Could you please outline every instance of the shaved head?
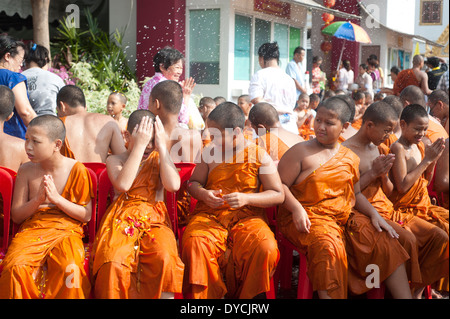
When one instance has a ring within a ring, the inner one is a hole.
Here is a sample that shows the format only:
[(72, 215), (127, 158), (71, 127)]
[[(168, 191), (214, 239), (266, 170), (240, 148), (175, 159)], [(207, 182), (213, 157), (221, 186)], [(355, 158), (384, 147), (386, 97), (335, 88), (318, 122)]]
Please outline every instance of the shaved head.
[(238, 127), (243, 131), (245, 124), (245, 116), (242, 110), (239, 106), (234, 103), (230, 102), (225, 102), (218, 105), (208, 116), (208, 120), (214, 121), (220, 128), (225, 129), (229, 128), (234, 129)]
[(267, 128), (273, 127), (279, 122), (279, 118), (278, 113), (274, 107), (270, 104), (265, 102), (261, 102), (254, 105), (251, 109), (249, 113), (249, 119), (252, 124), (256, 126), (260, 125), (260, 124)]
[(376, 102), (371, 104), (366, 110), (362, 118), (364, 123), (368, 121), (371, 121), (376, 124), (380, 124), (387, 123), (391, 121), (394, 122), (398, 121), (399, 118), (396, 112), (390, 105), (385, 102), (381, 101)]
[(336, 96), (329, 98), (324, 101), (318, 106), (317, 111), (321, 108), (324, 108), (332, 111), (336, 113), (338, 117), (342, 124), (346, 124), (344, 123), (349, 122), (352, 120), (352, 112), (351, 107), (348, 102), (344, 99), (337, 96)]
[(136, 125), (140, 124), (143, 117), (147, 116), (154, 120), (155, 119), (155, 115), (150, 111), (145, 109), (141, 109), (139, 110), (135, 110), (130, 116), (127, 123), (127, 130), (131, 135)]
[(4, 121), (13, 113), (15, 101), (15, 97), (14, 94), (10, 88), (6, 86), (2, 85), (0, 85), (0, 121)]
[(36, 117), (29, 123), (28, 128), (35, 127), (40, 127), (44, 129), (50, 141), (60, 140), (64, 142), (66, 134), (65, 126), (61, 119), (56, 116), (52, 115), (43, 115)]
[(409, 104), (417, 104), (422, 105), (425, 109), (426, 107), (425, 97), (420, 87), (414, 85), (410, 85), (403, 89), (400, 94), (400, 98), (404, 106), (408, 105)]

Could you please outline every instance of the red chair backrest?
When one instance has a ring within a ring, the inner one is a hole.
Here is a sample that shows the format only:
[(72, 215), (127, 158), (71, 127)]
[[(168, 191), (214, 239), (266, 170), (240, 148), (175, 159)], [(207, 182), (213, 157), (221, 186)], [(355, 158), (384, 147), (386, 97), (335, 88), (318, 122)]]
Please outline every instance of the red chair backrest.
[(0, 193), (2, 197), (3, 206), (2, 209), (4, 218), (3, 221), (3, 228), (2, 249), (2, 253), (6, 253), (8, 247), (9, 241), (10, 224), (11, 216), (11, 208), (16, 172), (12, 170), (5, 167), (0, 167)]
[(101, 172), (106, 169), (106, 165), (105, 163), (95, 162), (84, 162), (85, 167), (89, 168), (90, 169), (96, 174), (97, 178), (98, 179)]
[(108, 196), (111, 202), (113, 201), (115, 194), (114, 188), (110, 180), (106, 169), (100, 173), (98, 184), (98, 195), (97, 218), (97, 230), (108, 207)]
[[(177, 202), (176, 204), (178, 192), (166, 192), (166, 204), (169, 215), (175, 235), (178, 233), (178, 223)], [(194, 169), (197, 164), (194, 163), (179, 162), (181, 163), (174, 163), (179, 172), (181, 182), (180, 184), (180, 188), (189, 180), (192, 175)]]
[(97, 225), (97, 197), (98, 183), (98, 179), (96, 173), (91, 169), (87, 167), (87, 169), (90, 175), (92, 183), (92, 187), (94, 195), (94, 198), (91, 199), (92, 209), (91, 219), (88, 224), (88, 235), (89, 243), (93, 243), (95, 236)]

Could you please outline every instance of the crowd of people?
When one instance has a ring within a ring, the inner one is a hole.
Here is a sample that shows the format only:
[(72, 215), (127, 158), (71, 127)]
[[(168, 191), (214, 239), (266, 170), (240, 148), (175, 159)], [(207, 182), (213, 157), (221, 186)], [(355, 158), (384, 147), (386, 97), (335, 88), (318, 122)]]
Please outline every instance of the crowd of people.
[[(173, 298), (176, 293), (195, 299), (254, 298), (268, 292), (280, 259), (280, 252), (275, 234), (279, 232), (306, 256), (309, 280), (318, 297), (344, 299), (369, 292), (367, 267), (376, 265), (379, 278), (394, 299), (421, 299), (425, 287), (430, 286), (436, 298), (448, 293), (449, 260), (448, 169), (448, 71), (433, 67), (429, 76), (423, 69), (424, 58), (414, 56), (412, 70), (391, 70), (394, 89), (384, 88), (384, 75), (375, 56), (359, 66), (358, 76), (354, 74), (349, 61), (342, 61), (336, 90), (326, 89), (320, 56), (315, 58), (311, 94), (305, 88), (305, 50), (299, 46), (293, 53), (294, 57), (284, 71), (279, 64), (280, 55), (277, 43), (264, 43), (258, 51), (260, 69), (252, 76), (247, 94), (241, 95), (235, 103), (222, 97), (202, 97), (197, 106), (192, 107), (193, 78), (180, 81), (185, 57), (175, 49), (166, 46), (154, 56), (155, 76), (144, 85), (139, 103), (128, 119), (121, 116), (128, 99), (120, 92), (112, 92), (105, 104), (108, 115), (87, 112), (84, 92), (75, 85), (64, 85), (46, 70), (49, 60), (48, 51), (36, 44), (26, 45), (8, 36), (0, 36), (0, 166), (16, 172), (14, 194), (11, 207), (12, 222), (20, 226), (3, 257), (0, 278), (0, 298)], [(115, 192), (92, 240), (89, 267), (85, 267), (84, 227), (96, 212), (91, 204), (95, 193), (89, 172), (82, 163), (103, 163)], [(166, 204), (165, 192), (177, 192), (178, 226), (183, 232), (174, 232)], [(191, 178), (182, 185), (176, 163), (196, 163)], [(267, 216), (267, 210), (275, 207), (277, 216)], [(19, 72), (25, 60), (27, 70)]]

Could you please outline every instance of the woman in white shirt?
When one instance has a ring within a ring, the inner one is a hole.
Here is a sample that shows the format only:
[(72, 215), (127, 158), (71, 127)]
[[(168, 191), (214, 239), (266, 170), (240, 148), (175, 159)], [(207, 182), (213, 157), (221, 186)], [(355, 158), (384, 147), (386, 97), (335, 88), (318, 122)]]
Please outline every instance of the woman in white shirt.
[(296, 104), (296, 88), (294, 80), (283, 70), (279, 67), (279, 58), (280, 54), (277, 42), (272, 43), (266, 43), (261, 46), (258, 51), (259, 59), (259, 63), (262, 69), (256, 72), (251, 79), (249, 89), (249, 95), (253, 104), (261, 102), (266, 102), (272, 105), (277, 111), (283, 128), (298, 134), (298, 130), (296, 122), (296, 117), (293, 111)]
[(357, 78), (357, 83), (359, 86), (359, 91), (366, 91), (370, 93), (373, 98), (374, 93), (373, 92), (373, 81), (371, 76), (367, 73), (368, 71), (368, 66), (364, 63), (359, 66), (359, 74)]
[(343, 60), (340, 65), (339, 76), (339, 85), (338, 89), (345, 91), (347, 91), (349, 86), (349, 85), (354, 83), (354, 73), (351, 67), (350, 61), (348, 60)]

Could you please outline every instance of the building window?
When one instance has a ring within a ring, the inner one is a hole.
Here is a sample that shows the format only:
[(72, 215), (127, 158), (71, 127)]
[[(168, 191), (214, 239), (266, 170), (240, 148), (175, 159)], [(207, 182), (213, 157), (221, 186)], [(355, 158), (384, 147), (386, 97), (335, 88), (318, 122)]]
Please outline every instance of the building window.
[(421, 6), (420, 11), (421, 13), (420, 24), (431, 24), (435, 25), (436, 24), (441, 25), (442, 23), (442, 0), (439, 1), (421, 0)]
[(234, 61), (234, 80), (250, 81), (251, 75), (260, 70), (258, 51), (260, 46), (265, 43), (277, 41), (280, 52), (280, 67), (284, 69), (292, 58), (294, 49), (301, 45), (301, 29), (252, 17), (236, 14), (235, 19)]
[(234, 67), (234, 80), (250, 80), (251, 66), (251, 40), (252, 18), (239, 15), (236, 15), (235, 20), (235, 44)]
[(220, 9), (208, 9), (206, 10), (191, 10), (189, 17), (190, 30), (189, 35), (189, 70), (190, 76), (194, 78), (197, 84), (219, 84), (220, 72), (219, 62), (220, 62)]

